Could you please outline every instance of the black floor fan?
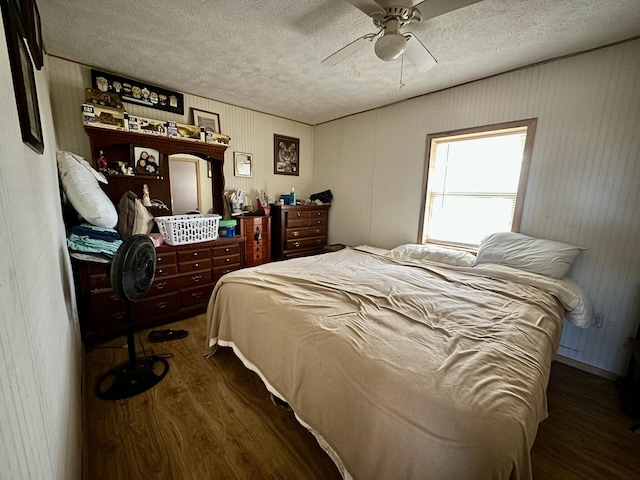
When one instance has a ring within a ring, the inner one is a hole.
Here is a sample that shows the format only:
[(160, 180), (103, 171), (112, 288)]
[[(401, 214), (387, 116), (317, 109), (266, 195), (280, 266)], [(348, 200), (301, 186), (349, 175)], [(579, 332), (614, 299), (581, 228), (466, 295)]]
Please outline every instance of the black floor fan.
[(143, 392), (153, 387), (165, 377), (169, 368), (168, 362), (163, 358), (154, 356), (138, 359), (135, 351), (134, 330), (131, 318), (131, 303), (143, 298), (150, 288), (154, 278), (156, 262), (156, 253), (152, 241), (146, 235), (134, 235), (123, 242), (117, 251), (111, 263), (110, 277), (113, 290), (118, 297), (125, 301), (127, 310), (127, 334), (129, 362), (110, 370), (100, 377), (95, 390), (98, 397), (107, 400), (114, 400), (128, 398)]

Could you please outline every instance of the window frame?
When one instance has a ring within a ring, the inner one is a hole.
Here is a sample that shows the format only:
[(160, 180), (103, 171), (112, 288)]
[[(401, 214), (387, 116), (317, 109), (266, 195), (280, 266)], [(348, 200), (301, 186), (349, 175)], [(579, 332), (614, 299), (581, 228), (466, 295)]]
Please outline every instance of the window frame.
[(519, 232), (530, 167), (537, 122), (537, 118), (530, 118), (521, 120), (500, 123), (454, 130), (428, 134), (426, 141), (426, 156), (423, 177), (418, 235), (417, 244), (437, 244), (476, 252), (477, 247), (450, 242), (433, 241), (429, 242), (424, 242), (426, 225), (425, 217), (427, 202), (427, 190), (432, 147), (432, 141), (448, 137), (479, 135), (483, 137), (490, 136), (491, 132), (513, 128), (526, 127), (526, 136), (518, 185), (511, 228), (511, 232)]

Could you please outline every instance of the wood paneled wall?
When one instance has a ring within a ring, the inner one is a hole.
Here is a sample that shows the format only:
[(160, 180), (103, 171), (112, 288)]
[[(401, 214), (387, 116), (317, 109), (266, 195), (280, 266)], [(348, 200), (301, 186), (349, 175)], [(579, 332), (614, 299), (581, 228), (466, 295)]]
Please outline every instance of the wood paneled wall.
[(69, 260), (62, 218), (55, 153), (56, 143), (50, 104), (46, 63), (43, 70), (34, 72), (44, 135), (44, 155), (37, 154), (22, 142), (4, 32), (0, 21), (0, 171), (0, 209), (2, 221), (0, 231), (0, 348), (0, 479), (79, 479), (81, 469), (81, 346)]
[(587, 248), (569, 274), (587, 293), (598, 312), (604, 314), (603, 328), (579, 329), (566, 322), (559, 354), (610, 372), (622, 373), (628, 358), (624, 340), (637, 328), (638, 292), (640, 277), (640, 86), (640, 39), (595, 51), (508, 73), (324, 124), (314, 127), (314, 190), (331, 188), (335, 196), (330, 221), (330, 241), (354, 245), (365, 244), (388, 248), (417, 241), (427, 134), (535, 117), (538, 122), (521, 227), (521, 233), (577, 244)]

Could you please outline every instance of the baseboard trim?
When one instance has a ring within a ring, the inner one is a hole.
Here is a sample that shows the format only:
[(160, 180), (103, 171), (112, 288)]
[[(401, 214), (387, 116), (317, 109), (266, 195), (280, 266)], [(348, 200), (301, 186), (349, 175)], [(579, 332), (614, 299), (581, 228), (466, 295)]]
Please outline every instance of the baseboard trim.
[(612, 372), (607, 371), (578, 361), (556, 353), (554, 360), (558, 362), (575, 368), (595, 375), (606, 379), (616, 381), (619, 376)]

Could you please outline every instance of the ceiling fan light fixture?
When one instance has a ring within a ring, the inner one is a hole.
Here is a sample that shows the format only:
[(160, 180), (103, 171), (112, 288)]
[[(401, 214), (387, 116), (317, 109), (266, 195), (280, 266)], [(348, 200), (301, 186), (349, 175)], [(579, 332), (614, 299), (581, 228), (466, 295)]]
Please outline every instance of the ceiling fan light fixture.
[(387, 33), (376, 41), (374, 48), (376, 55), (382, 60), (387, 62), (395, 60), (403, 54), (407, 45), (407, 38), (398, 33)]

